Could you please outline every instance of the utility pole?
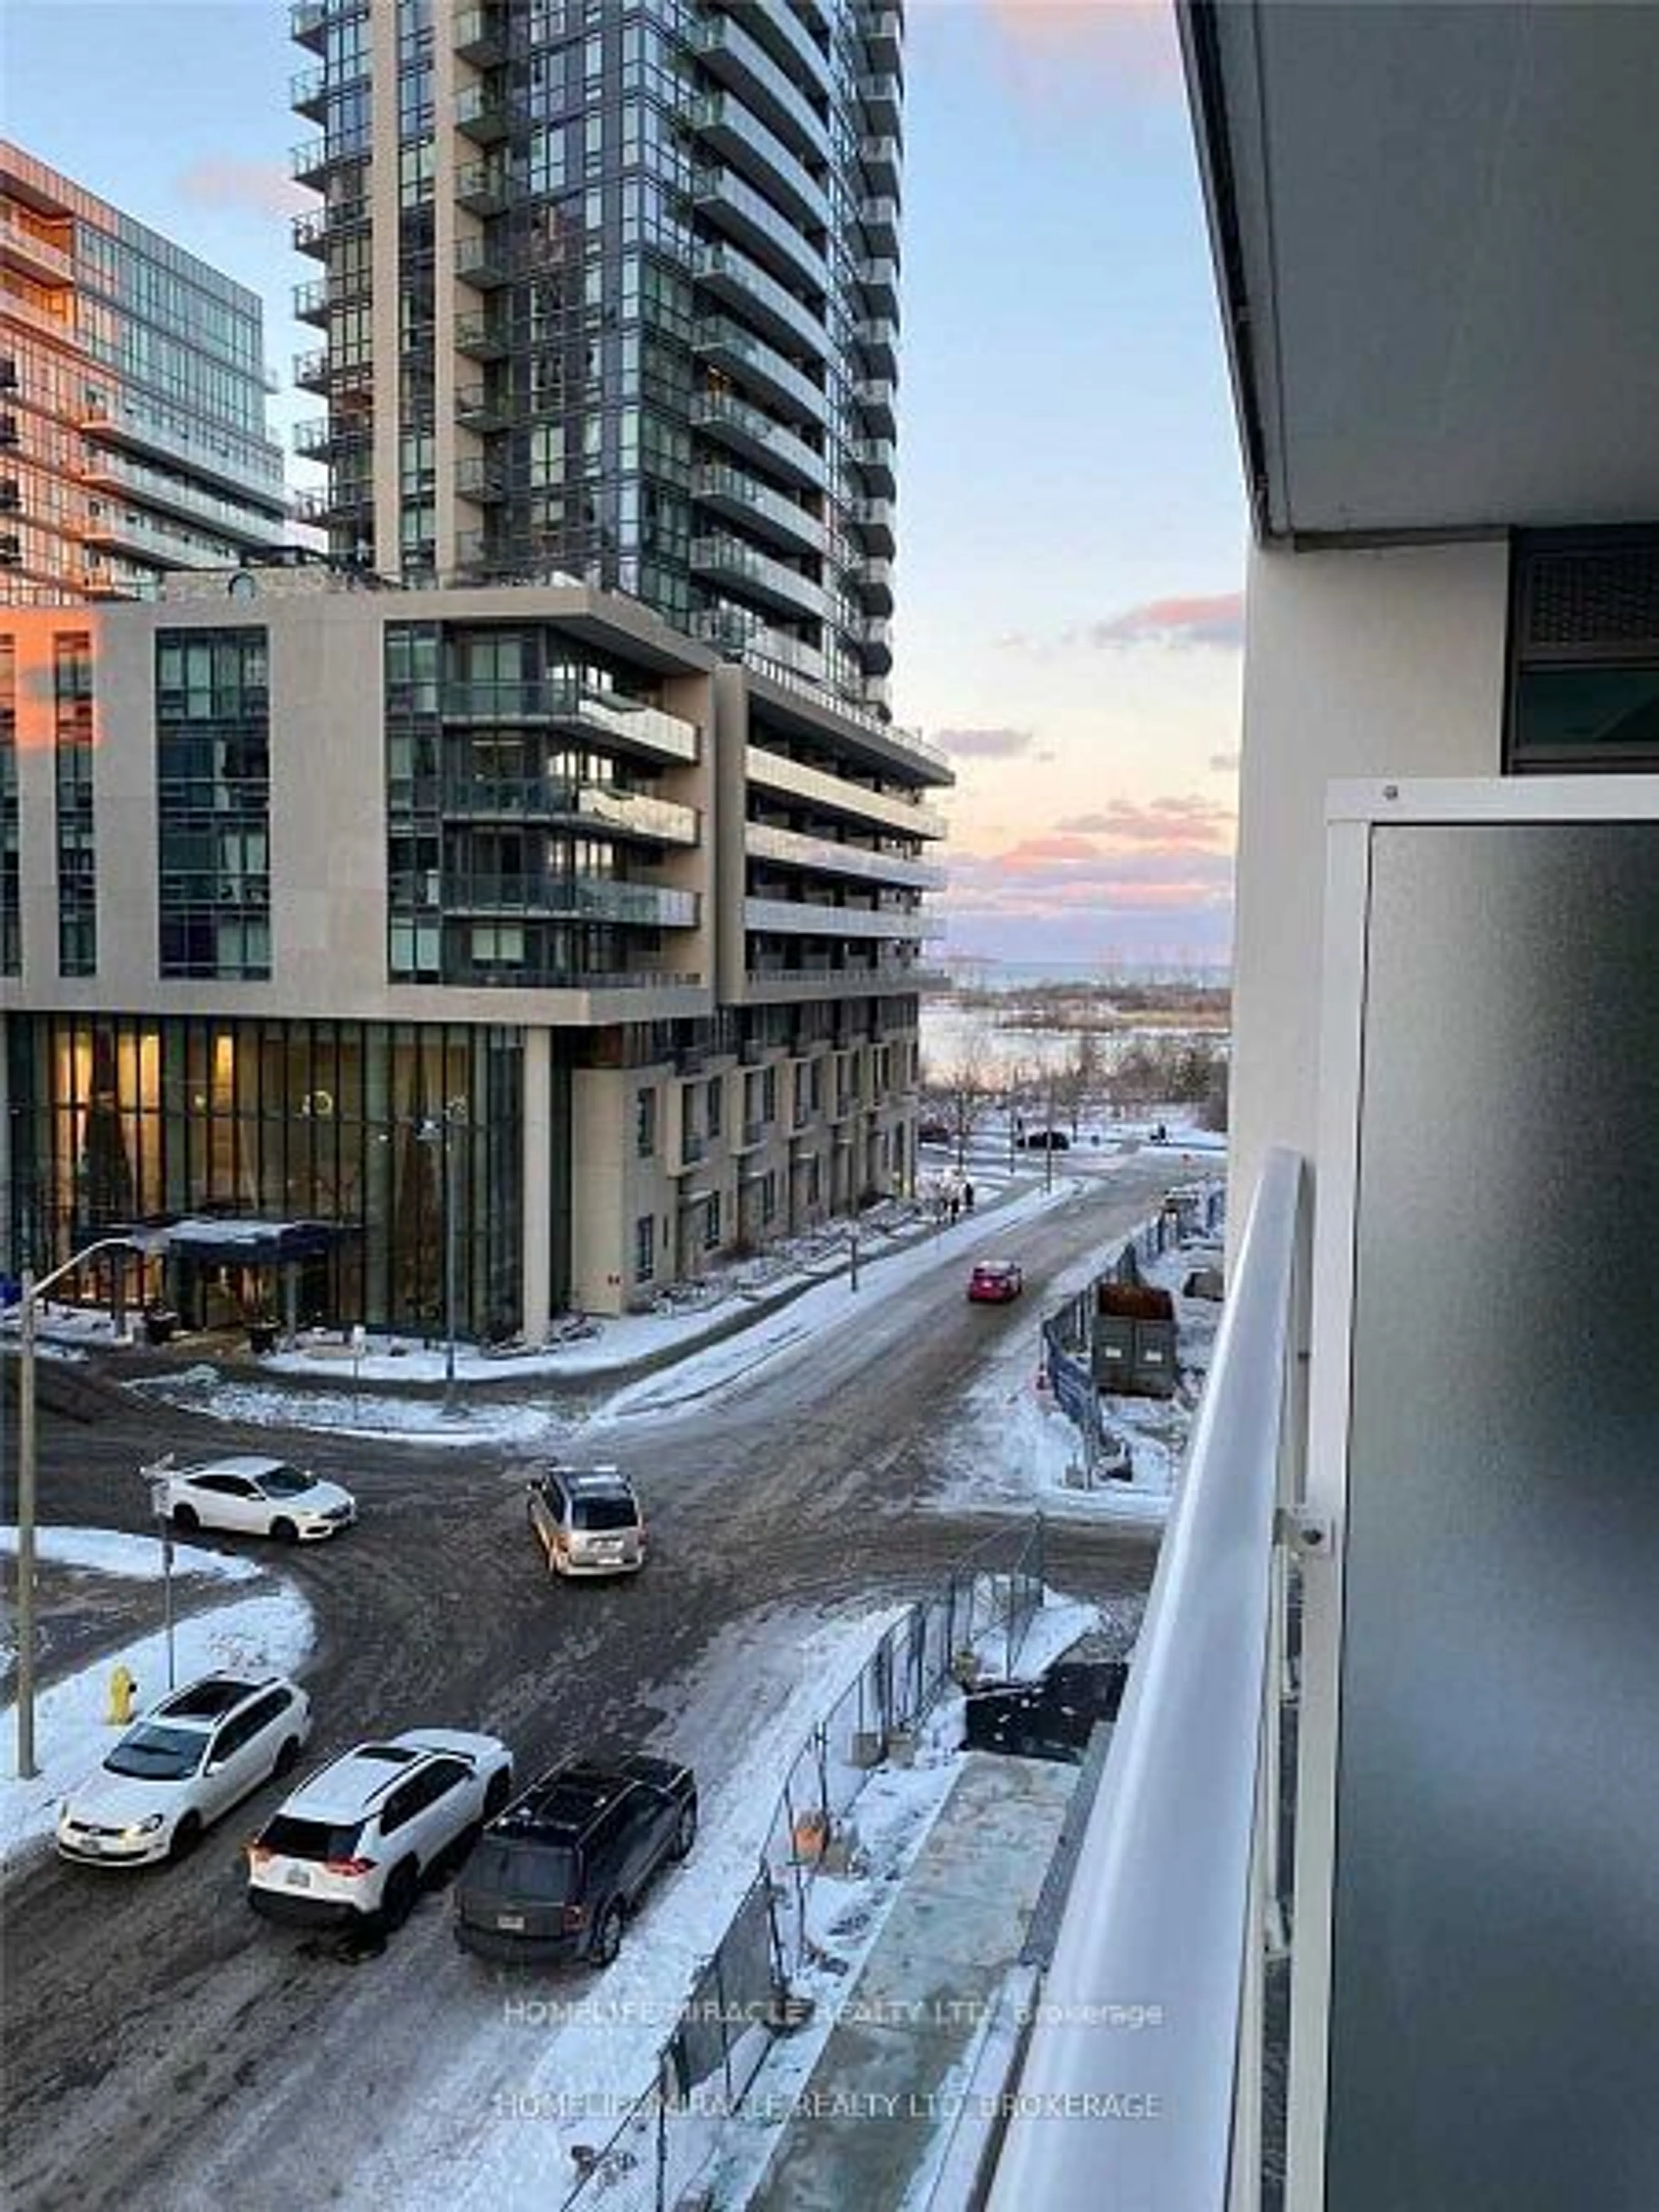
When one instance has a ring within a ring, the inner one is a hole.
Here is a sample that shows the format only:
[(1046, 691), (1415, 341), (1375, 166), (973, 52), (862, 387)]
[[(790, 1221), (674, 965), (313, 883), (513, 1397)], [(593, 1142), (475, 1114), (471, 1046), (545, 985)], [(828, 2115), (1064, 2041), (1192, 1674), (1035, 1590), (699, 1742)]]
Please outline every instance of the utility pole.
[(35, 1293), (32, 1271), (25, 1267), (21, 1280), (20, 1319), (17, 1591), (16, 1711), (17, 1775), (20, 1779), (33, 1778), (38, 1772), (34, 1754), (36, 1510), (35, 1410)]
[(1044, 1194), (1052, 1192), (1054, 1178), (1054, 1074), (1051, 1059), (1047, 1068), (1046, 1114), (1047, 1125), (1045, 1133), (1044, 1158)]
[(443, 1197), (443, 1285), (445, 1350), (444, 1390), (441, 1409), (447, 1418), (453, 1414), (457, 1406), (456, 1363), (459, 1300), (459, 1149), (454, 1133), (467, 1121), (466, 1100), (458, 1097), (447, 1101), (440, 1116), (424, 1118), (416, 1133), (417, 1142), (439, 1146)]
[(455, 1137), (456, 1122), (465, 1115), (464, 1102), (452, 1099), (445, 1107), (443, 1146), (446, 1188), (445, 1279), (446, 1355), (443, 1409), (447, 1417), (453, 1414), (456, 1405), (456, 1337), (458, 1300), (458, 1190), (459, 1147)]
[(17, 1776), (21, 1780), (36, 1777), (35, 1755), (37, 1436), (36, 1355), (38, 1300), (52, 1285), (102, 1250), (166, 1249), (164, 1233), (143, 1242), (130, 1235), (97, 1239), (37, 1281), (27, 1267), (21, 1274), (19, 1305), (19, 1437), (17, 1469), (18, 1494), (16, 1705)]

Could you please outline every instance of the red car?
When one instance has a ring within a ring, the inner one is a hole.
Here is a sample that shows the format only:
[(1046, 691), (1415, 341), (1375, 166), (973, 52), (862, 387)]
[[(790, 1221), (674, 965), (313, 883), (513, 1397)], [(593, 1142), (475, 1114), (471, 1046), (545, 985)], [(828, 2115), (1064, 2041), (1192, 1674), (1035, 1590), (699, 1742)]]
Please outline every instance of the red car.
[(966, 1294), (970, 1302), (1010, 1302), (1020, 1295), (1024, 1288), (1023, 1271), (1018, 1264), (1009, 1261), (981, 1261), (973, 1267)]

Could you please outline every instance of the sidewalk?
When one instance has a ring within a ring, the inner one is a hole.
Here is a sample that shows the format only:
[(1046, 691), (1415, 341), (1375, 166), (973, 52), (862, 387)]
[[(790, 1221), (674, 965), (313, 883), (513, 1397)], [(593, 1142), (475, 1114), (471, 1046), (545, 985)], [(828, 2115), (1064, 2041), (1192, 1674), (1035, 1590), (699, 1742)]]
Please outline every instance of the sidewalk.
[[(824, 1284), (848, 1280), (855, 1260), (849, 1234), (820, 1232), (786, 1242), (710, 1281), (710, 1295), (656, 1311), (599, 1318), (591, 1335), (491, 1355), (463, 1340), (455, 1346), (454, 1367), (461, 1416), (454, 1425), (457, 1442), (465, 1438), (465, 1413), (534, 1401), (549, 1408), (565, 1402), (580, 1416), (591, 1401), (680, 1365), (781, 1313)], [(337, 1403), (344, 1413), (361, 1399), (371, 1429), (390, 1401), (434, 1412), (445, 1392), (446, 1348), (430, 1340), (373, 1338), (358, 1352), (337, 1333), (317, 1334), (287, 1350), (255, 1354), (241, 1329), (191, 1333), (158, 1346), (112, 1339), (107, 1312), (52, 1304), (41, 1316), (42, 1373), (55, 1400), (97, 1396), (113, 1382), (148, 1384), (167, 1398), (172, 1377), (188, 1386), (180, 1403), (210, 1398), (218, 1386), (282, 1392), (315, 1404)], [(890, 1200), (860, 1224), (855, 1264), (879, 1284), (882, 1261), (923, 1246), (954, 1249), (967, 1262), (979, 1237), (1002, 1231), (1064, 1195), (1065, 1181), (1046, 1194), (1033, 1176), (985, 1190), (975, 1212), (943, 1222)]]
[(981, 2027), (1006, 1975), (1018, 1961), (1080, 1772), (1069, 1765), (970, 1752), (845, 2002), (751, 2198), (749, 2212), (836, 2212), (853, 2203), (862, 2212), (898, 2212), (949, 2119)]

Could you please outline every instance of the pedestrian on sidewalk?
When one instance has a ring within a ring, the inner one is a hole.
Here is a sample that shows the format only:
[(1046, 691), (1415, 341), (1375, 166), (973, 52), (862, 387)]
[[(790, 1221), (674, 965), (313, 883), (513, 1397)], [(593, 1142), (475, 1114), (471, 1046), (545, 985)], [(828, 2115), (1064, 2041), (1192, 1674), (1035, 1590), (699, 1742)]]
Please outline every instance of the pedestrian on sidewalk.
[(948, 1215), (950, 1223), (953, 1225), (957, 1222), (962, 1200), (957, 1192), (951, 1191), (948, 1202)]
[(963, 1190), (963, 1203), (965, 1212), (970, 1215), (974, 1212), (975, 1198), (975, 1187), (971, 1182), (966, 1182)]

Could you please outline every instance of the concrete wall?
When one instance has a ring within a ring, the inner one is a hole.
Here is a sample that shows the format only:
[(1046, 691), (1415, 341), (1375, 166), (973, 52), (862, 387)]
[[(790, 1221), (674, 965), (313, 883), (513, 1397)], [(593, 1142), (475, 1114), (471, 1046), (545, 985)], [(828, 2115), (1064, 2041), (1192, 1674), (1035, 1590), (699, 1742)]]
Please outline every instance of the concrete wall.
[(1234, 1221), (1240, 1224), (1265, 1146), (1282, 1141), (1313, 1154), (1324, 903), (1326, 786), (1336, 778), (1494, 775), (1499, 770), (1510, 558), (1505, 544), (1483, 543), (1364, 551), (1253, 552), (1249, 579), (1235, 963), (1234, 1053), (1231, 1108)]

